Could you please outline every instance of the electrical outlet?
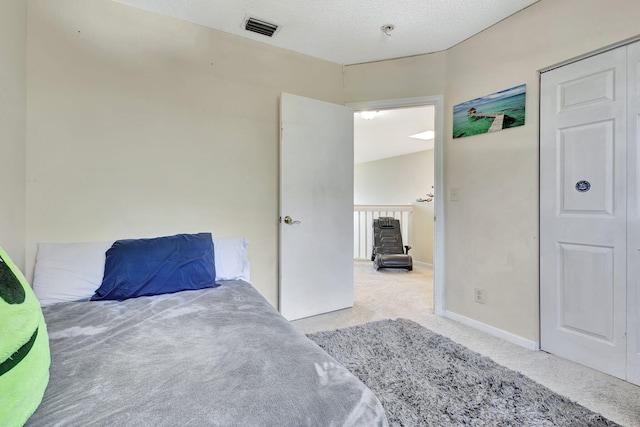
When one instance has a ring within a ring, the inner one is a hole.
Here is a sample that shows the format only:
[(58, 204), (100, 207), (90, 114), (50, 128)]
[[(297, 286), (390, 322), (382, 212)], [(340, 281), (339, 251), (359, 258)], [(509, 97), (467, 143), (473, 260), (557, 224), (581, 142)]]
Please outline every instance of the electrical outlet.
[(486, 301), (486, 294), (484, 289), (480, 288), (474, 288), (474, 300), (475, 302), (484, 304)]

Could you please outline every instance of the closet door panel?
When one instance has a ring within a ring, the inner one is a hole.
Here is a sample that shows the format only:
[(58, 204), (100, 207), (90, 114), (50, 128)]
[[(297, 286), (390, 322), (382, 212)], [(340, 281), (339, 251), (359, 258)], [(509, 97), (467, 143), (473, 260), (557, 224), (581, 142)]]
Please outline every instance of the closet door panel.
[(622, 47), (545, 73), (541, 76), (540, 179), (540, 263), (541, 349), (621, 378), (626, 378), (626, 271), (627, 255), (626, 224), (626, 140), (627, 116), (626, 107), (627, 73), (626, 50)]
[(627, 221), (628, 272), (627, 295), (627, 380), (640, 386), (640, 316), (639, 312), (640, 308), (640, 169), (639, 165), (640, 161), (640, 54), (640, 41), (628, 46), (628, 144), (627, 167), (628, 184)]

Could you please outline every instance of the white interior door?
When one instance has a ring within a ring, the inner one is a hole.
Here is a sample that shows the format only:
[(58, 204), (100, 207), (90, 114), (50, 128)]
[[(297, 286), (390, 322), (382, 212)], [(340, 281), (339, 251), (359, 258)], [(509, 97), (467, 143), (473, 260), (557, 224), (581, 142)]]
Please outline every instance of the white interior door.
[(640, 385), (640, 244), (640, 172), (639, 168), (640, 154), (639, 150), (640, 138), (640, 43), (634, 43), (628, 47), (628, 114), (627, 180), (628, 184), (627, 193), (627, 275), (627, 311), (628, 315), (627, 324), (627, 381)]
[(540, 248), (541, 349), (622, 378), (626, 378), (626, 294), (627, 264), (626, 213), (627, 77), (626, 48), (622, 47), (545, 73), (541, 79), (540, 216), (541, 229)]
[[(354, 291), (353, 248), (353, 112), (350, 108), (289, 94), (283, 92), (281, 99), (280, 251), (280, 276), (279, 305), (281, 314), (290, 321), (353, 306)], [(291, 217), (291, 223), (285, 223), (285, 217)]]

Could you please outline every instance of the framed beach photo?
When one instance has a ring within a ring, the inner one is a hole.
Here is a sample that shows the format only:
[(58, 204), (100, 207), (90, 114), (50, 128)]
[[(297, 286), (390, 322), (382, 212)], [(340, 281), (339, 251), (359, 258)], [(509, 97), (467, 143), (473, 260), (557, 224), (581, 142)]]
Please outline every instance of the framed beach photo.
[(488, 95), (455, 105), (453, 111), (453, 139), (502, 130), (524, 125), (525, 121), (526, 87), (526, 83)]

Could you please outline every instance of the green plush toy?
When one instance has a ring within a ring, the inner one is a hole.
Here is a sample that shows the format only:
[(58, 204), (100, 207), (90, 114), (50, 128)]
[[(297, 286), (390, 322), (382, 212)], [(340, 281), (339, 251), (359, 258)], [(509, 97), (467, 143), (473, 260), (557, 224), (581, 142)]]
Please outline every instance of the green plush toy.
[(0, 246), (0, 426), (22, 426), (37, 408), (41, 401), (49, 379), (50, 354), (47, 330), (39, 303), (28, 283), (20, 271), (13, 263), (4, 250)]

